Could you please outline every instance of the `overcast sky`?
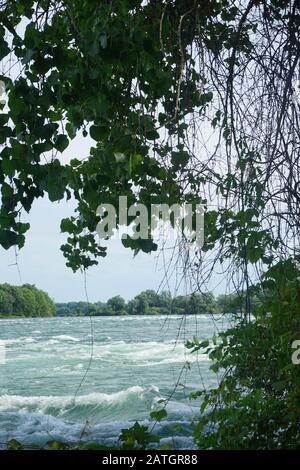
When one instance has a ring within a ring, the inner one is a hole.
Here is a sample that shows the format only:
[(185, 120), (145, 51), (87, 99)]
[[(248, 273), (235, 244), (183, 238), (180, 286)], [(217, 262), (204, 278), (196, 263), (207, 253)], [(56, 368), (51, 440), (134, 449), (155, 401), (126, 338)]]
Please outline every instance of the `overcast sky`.
[[(56, 301), (85, 300), (84, 277), (80, 272), (75, 274), (65, 266), (65, 260), (60, 249), (61, 244), (66, 241), (66, 234), (60, 234), (60, 222), (62, 218), (67, 217), (73, 214), (74, 202), (67, 202), (51, 203), (46, 197), (36, 201), (29, 215), (24, 211), (22, 221), (31, 223), (31, 230), (27, 232), (25, 247), (18, 253), (18, 264), (20, 271), (20, 276), (17, 268), (14, 248), (6, 251), (1, 248), (0, 283), (7, 282), (13, 284), (31, 283), (44, 290)], [(98, 266), (89, 270), (87, 276), (87, 288), (90, 301), (106, 301), (109, 297), (120, 294), (128, 300), (144, 289), (158, 289), (164, 276), (164, 261), (161, 256), (159, 261), (156, 254), (148, 255), (143, 253), (139, 254), (134, 258), (131, 250), (124, 248), (119, 240), (111, 240), (109, 246), (107, 258), (101, 258)], [(82, 159), (88, 155), (91, 140), (81, 137), (72, 142), (64, 154), (62, 160), (67, 161), (72, 158)], [(174, 288), (175, 280), (170, 277), (170, 289)]]
[[(24, 222), (30, 221), (31, 227), (27, 235), (25, 247), (18, 254), (18, 263), (20, 274), (15, 264), (16, 260), (14, 248), (6, 251), (1, 248), (0, 283), (20, 284), (27, 283), (33, 284), (49, 293), (52, 298), (58, 302), (86, 300), (84, 285), (84, 275), (79, 272), (75, 274), (65, 266), (65, 260), (60, 249), (61, 244), (65, 242), (67, 234), (60, 233), (60, 220), (73, 214), (74, 202), (67, 202), (52, 203), (46, 198), (36, 201), (30, 214), (23, 217)], [(115, 239), (108, 242), (108, 253), (106, 257), (99, 260), (99, 265), (88, 270), (87, 275), (87, 285), (88, 297), (91, 302), (104, 301), (115, 295), (122, 295), (127, 301), (143, 290), (150, 289), (158, 290), (162, 288), (174, 294), (176, 289), (178, 276), (174, 273), (168, 276), (169, 284), (164, 283), (165, 267), (168, 263), (168, 250), (164, 255), (155, 253), (151, 254), (140, 253), (134, 258), (131, 249), (125, 249), (119, 240)], [(226, 278), (214, 276), (209, 287), (216, 295), (225, 291), (226, 283)], [(183, 284), (179, 288), (178, 293), (189, 293), (189, 287)], [(174, 244), (171, 238), (169, 246)]]
[[(18, 253), (18, 263), (19, 271), (15, 264), (16, 260), (14, 248), (6, 251), (0, 247), (1, 262), (0, 267), (0, 283), (22, 284), (27, 283), (33, 284), (49, 293), (52, 298), (58, 302), (86, 300), (83, 274), (79, 272), (75, 274), (65, 266), (65, 260), (60, 249), (61, 244), (66, 241), (66, 234), (60, 234), (60, 219), (71, 216), (75, 207), (74, 201), (53, 203), (46, 198), (36, 200), (29, 215), (23, 210), (22, 222), (30, 222), (32, 228), (27, 232), (25, 247)], [(168, 251), (163, 255), (139, 253), (134, 259), (131, 249), (125, 249), (119, 240), (111, 240), (108, 245), (108, 253), (106, 258), (101, 258), (98, 266), (88, 270), (87, 277), (87, 288), (89, 301), (104, 301), (115, 295), (122, 295), (127, 301), (143, 290), (150, 289), (158, 290), (162, 288), (173, 293), (189, 293), (189, 288), (182, 284), (178, 291), (175, 273), (168, 276), (169, 284), (160, 285), (164, 277), (164, 267), (168, 262)], [(64, 153), (58, 157), (63, 162), (67, 162), (73, 158), (83, 159), (89, 155), (89, 148), (96, 143), (91, 139), (80, 136), (74, 139)], [(225, 290), (225, 280), (221, 279), (221, 285), (215, 276), (209, 287), (216, 294)]]
[[(85, 300), (84, 278), (81, 273), (74, 274), (70, 269), (65, 267), (65, 260), (59, 246), (65, 241), (66, 235), (60, 233), (60, 220), (72, 213), (72, 205), (64, 202), (51, 204), (47, 199), (42, 200), (36, 202), (31, 214), (23, 219), (31, 222), (31, 229), (27, 234), (26, 245), (18, 254), (18, 264), (20, 269), (21, 281), (15, 262), (15, 253), (13, 249), (6, 251), (1, 248), (0, 283), (8, 282), (12, 284), (31, 283), (45, 290), (57, 301)], [(157, 290), (163, 277), (163, 259), (158, 263), (156, 255), (139, 254), (134, 258), (131, 250), (125, 249), (119, 240), (112, 240), (109, 244), (108, 254), (106, 258), (101, 258), (98, 266), (89, 270), (87, 276), (87, 285), (90, 301), (105, 300), (112, 296), (120, 294), (127, 299), (131, 298), (142, 290), (151, 288)]]

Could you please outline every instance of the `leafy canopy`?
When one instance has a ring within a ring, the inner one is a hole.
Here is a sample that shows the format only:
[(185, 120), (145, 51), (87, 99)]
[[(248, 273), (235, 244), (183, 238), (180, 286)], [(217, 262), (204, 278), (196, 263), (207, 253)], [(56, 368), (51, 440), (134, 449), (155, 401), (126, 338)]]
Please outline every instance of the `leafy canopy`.
[[(140, 201), (148, 207), (153, 203), (206, 202), (206, 184), (228, 202), (231, 194), (244, 180), (243, 198), (249, 212), (227, 207), (221, 212), (209, 211), (206, 222), (206, 250), (212, 249), (219, 240), (224, 245), (231, 243), (230, 253), (239, 256), (246, 247), (249, 260), (253, 262), (265, 255), (266, 247), (273, 239), (258, 226), (259, 210), (264, 204), (262, 196), (263, 184), (248, 162), (258, 156), (243, 139), (244, 132), (233, 136), (235, 122), (230, 114), (229, 104), (234, 69), (254, 51), (259, 8), (264, 8), (266, 17), (273, 23), (286, 2), (274, 1), (268, 6), (259, 1), (250, 1), (248, 7), (226, 0), (158, 1), (116, 0), (112, 2), (91, 0), (39, 1), (21, 0), (17, 2), (0, 2), (0, 59), (3, 65), (0, 79), (6, 84), (7, 106), (2, 106), (0, 117), (1, 210), (0, 215), (0, 244), (6, 249), (14, 245), (23, 247), (28, 226), (18, 218), (23, 211), (29, 212), (35, 200), (46, 195), (54, 202), (75, 197), (77, 204), (76, 215), (61, 222), (61, 230), (69, 235), (62, 249), (68, 264), (74, 271), (97, 263), (97, 258), (106, 255), (106, 248), (95, 241), (95, 228), (99, 219), (95, 212), (101, 202), (117, 204), (119, 195), (127, 196), (129, 205)], [(206, 126), (205, 122), (220, 135), (228, 166), (214, 160), (214, 155), (198, 159), (205, 147), (196, 148), (189, 142), (198, 138), (195, 133), (198, 125)], [(85, 154), (65, 163), (62, 157), (70, 142), (81, 134), (94, 142)], [(125, 245), (133, 250), (149, 252), (157, 248), (151, 240), (128, 240)], [(238, 149), (236, 169), (230, 163), (231, 145)], [(252, 229), (251, 234), (235, 233), (238, 226)], [(251, 188), (244, 185), (246, 172), (252, 181)], [(224, 77), (228, 76), (228, 90), (224, 89)], [(252, 10), (255, 17), (247, 19)]]

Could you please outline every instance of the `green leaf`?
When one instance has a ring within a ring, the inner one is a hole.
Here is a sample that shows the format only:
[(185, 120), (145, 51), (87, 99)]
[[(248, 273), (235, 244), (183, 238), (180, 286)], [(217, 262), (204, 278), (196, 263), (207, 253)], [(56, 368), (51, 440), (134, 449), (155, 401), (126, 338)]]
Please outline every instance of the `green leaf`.
[(77, 129), (76, 126), (72, 125), (71, 123), (67, 123), (65, 127), (66, 127), (66, 130), (70, 139), (74, 139), (76, 137), (76, 133)]
[(27, 232), (30, 228), (30, 224), (28, 223), (23, 223), (19, 222), (18, 224), (17, 222), (17, 229), (20, 234), (23, 234)]
[(23, 450), (23, 446), (20, 442), (15, 439), (10, 439), (12, 440), (9, 440), (7, 444), (8, 444), (9, 451), (10, 450)]
[(182, 152), (172, 152), (171, 157), (172, 164), (175, 170), (177, 170), (187, 165), (188, 162), (190, 157), (189, 153), (185, 151), (180, 151)]
[(164, 407), (163, 409), (156, 411), (151, 412), (150, 414), (151, 418), (159, 422), (164, 418), (167, 416), (167, 412)]
[(65, 443), (56, 440), (52, 440), (52, 441), (47, 442), (47, 447), (51, 450), (67, 450), (69, 449), (69, 445)]
[(66, 232), (72, 234), (74, 231), (74, 222), (68, 218), (64, 218), (66, 219), (62, 219), (60, 226), (60, 228), (62, 232)]
[(149, 253), (153, 251), (156, 251), (158, 247), (151, 239), (133, 239), (129, 236), (125, 237), (127, 238), (122, 238), (122, 243), (125, 248), (130, 248), (136, 252), (134, 253), (136, 253), (141, 250), (146, 253)]
[(145, 239), (140, 239), (139, 242), (139, 246), (142, 251), (146, 253), (149, 253), (153, 251), (157, 251), (158, 246), (152, 241), (154, 240), (149, 239), (143, 240)]
[(12, 198), (14, 194), (13, 188), (10, 185), (5, 182), (2, 185), (2, 186), (1, 190), (3, 198)]
[(62, 152), (68, 147), (69, 143), (69, 141), (66, 135), (62, 134), (61, 134), (57, 136), (55, 140), (55, 147), (58, 151)]
[(25, 55), (23, 56), (22, 63), (25, 65), (30, 62), (32, 58), (35, 53), (35, 50), (28, 48), (26, 51)]
[(103, 126), (92, 125), (90, 128), (90, 136), (96, 141), (100, 141), (107, 136), (107, 128)]
[(6, 42), (2, 42), (0, 45), (0, 60), (1, 60), (9, 54), (10, 54), (11, 51)]
[(276, 391), (282, 391), (288, 388), (288, 386), (286, 382), (282, 381), (277, 381), (272, 384), (272, 388)]
[(230, 130), (229, 128), (225, 128), (223, 132), (223, 136), (225, 140), (229, 140), (228, 139), (230, 135)]
[(18, 245), (19, 239), (19, 238), (18, 234), (12, 231), (4, 229), (0, 229), (0, 244), (1, 244), (3, 248), (7, 250), (13, 246)]
[(145, 136), (146, 136), (147, 141), (148, 140), (155, 140), (159, 138), (160, 137), (158, 132), (154, 130), (149, 130), (151, 131), (147, 131)]
[(53, 202), (58, 201), (64, 198), (65, 190), (64, 186), (61, 183), (57, 184), (56, 185), (55, 181), (51, 180), (48, 184), (48, 193), (50, 201)]

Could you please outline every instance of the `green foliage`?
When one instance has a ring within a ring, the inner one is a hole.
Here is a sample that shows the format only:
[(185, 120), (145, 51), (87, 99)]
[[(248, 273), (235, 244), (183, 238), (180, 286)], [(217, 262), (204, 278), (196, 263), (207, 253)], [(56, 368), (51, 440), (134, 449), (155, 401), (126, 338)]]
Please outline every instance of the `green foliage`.
[(107, 301), (108, 312), (109, 311), (110, 311), (115, 315), (122, 315), (126, 314), (126, 304), (124, 299), (120, 296), (115, 296)]
[[(237, 314), (245, 312), (245, 303), (243, 298), (239, 295), (235, 294), (221, 295), (216, 299), (211, 292), (200, 294), (193, 293), (192, 295), (172, 297), (170, 293), (165, 291), (158, 293), (152, 290), (147, 290), (142, 292), (126, 303), (124, 299), (120, 296), (113, 297), (106, 302), (98, 302), (94, 303), (80, 302), (56, 303), (55, 306), (57, 316), (83, 316), (87, 315), (96, 316), (125, 315), (166, 315), (170, 314), (187, 315), (210, 314), (226, 313)], [(254, 310), (258, 308), (261, 302), (257, 294), (251, 294), (251, 300)]]
[(13, 316), (36, 317), (53, 316), (55, 313), (55, 308), (54, 303), (50, 298), (47, 293), (37, 288), (33, 285), (25, 284), (21, 286), (14, 286), (7, 284), (0, 284), (0, 317)]
[(122, 443), (122, 448), (125, 449), (138, 450), (147, 448), (150, 444), (159, 442), (159, 437), (152, 434), (149, 430), (147, 426), (143, 426), (136, 422), (131, 428), (127, 429), (123, 429), (120, 436), (120, 440)]
[(150, 413), (150, 417), (156, 421), (159, 422), (167, 416), (167, 412), (165, 408), (162, 409), (157, 411), (154, 411)]
[[(22, 247), (25, 241), (24, 234), (17, 222), (21, 209), (29, 212), (35, 199), (47, 195), (52, 202), (73, 197), (77, 203), (76, 216), (69, 225), (65, 220), (61, 230), (70, 234), (62, 248), (68, 266), (74, 271), (97, 264), (97, 259), (106, 255), (106, 250), (95, 241), (95, 227), (100, 218), (95, 216), (96, 207), (103, 202), (116, 205), (118, 195), (126, 195), (130, 204), (141, 202), (149, 207), (152, 202), (168, 203), (203, 202), (198, 189), (211, 179), (194, 171), (195, 163), (185, 139), (191, 114), (206, 118), (208, 109), (217, 95), (192, 52), (201, 37), (201, 55), (220, 59), (230, 72), (236, 57), (228, 58), (228, 52), (234, 45), (236, 56), (249, 54), (253, 47), (251, 34), (256, 24), (241, 24), (238, 41), (233, 24), (239, 21), (239, 9), (227, 1), (195, 2), (189, 6), (185, 2), (115, 1), (110, 7), (104, 2), (75, 1), (52, 6), (52, 2), (40, 2), (35, 9), (32, 2), (11, 2), (0, 9), (1, 38), (0, 58), (6, 59), (11, 53), (22, 66), (22, 73), (14, 78), (0, 76), (6, 86), (8, 111), (0, 113), (2, 150), (0, 155), (2, 194), (1, 218), (5, 219), (5, 227), (0, 226), (0, 244), (6, 249), (14, 245)], [(253, 232), (249, 240), (236, 230), (240, 213), (228, 218), (228, 225), (223, 222), (230, 214), (211, 212), (206, 221), (206, 249), (212, 249), (218, 240), (225, 245), (229, 240), (236, 245), (248, 244), (249, 261), (253, 262), (264, 254), (268, 238)], [(59, 154), (67, 149), (70, 139), (89, 134), (94, 143), (87, 153), (65, 165)], [(216, 109), (210, 121), (214, 128), (221, 128), (224, 141), (227, 145), (232, 135), (230, 124), (225, 120), (225, 109)], [(158, 249), (154, 241), (126, 239), (123, 245), (135, 251), (151, 252)], [(236, 180), (231, 173), (217, 176), (217, 188), (225, 198)], [(248, 160), (244, 155), (240, 160), (240, 168)], [(263, 186), (253, 177), (252, 185)], [(19, 32), (21, 23), (25, 28), (24, 35)], [(11, 42), (7, 41), (5, 34), (10, 36)], [(249, 214), (248, 221), (254, 216)]]
[[(74, 198), (77, 204), (75, 216), (62, 220), (61, 230), (69, 235), (61, 249), (72, 271), (94, 266), (107, 250), (96, 241), (95, 228), (100, 218), (95, 211), (101, 202), (117, 205), (119, 195), (127, 196), (129, 204), (142, 203), (149, 207), (154, 203), (208, 202), (200, 196), (213, 193), (221, 203), (217, 210), (209, 209), (206, 214), (204, 252), (218, 251), (220, 264), (235, 266), (245, 285), (236, 294), (215, 299), (208, 294), (158, 298), (147, 290), (125, 305), (120, 298), (111, 299), (108, 305), (94, 304), (87, 308), (93, 314), (134, 314), (230, 312), (242, 316), (243, 323), (221, 335), (214, 346), (201, 344), (195, 340), (187, 344), (191, 350), (207, 349), (213, 362), (212, 371), (226, 371), (218, 389), (205, 393), (202, 409), (207, 411), (197, 428), (196, 439), (201, 448), (256, 448), (297, 447), (299, 442), (299, 393), (298, 372), (289, 362), (289, 343), (298, 330), (299, 302), (297, 279), (298, 273), (293, 260), (277, 262), (297, 251), (299, 230), (298, 195), (299, 154), (295, 136), (299, 136), (298, 104), (293, 104), (292, 81), (299, 62), (298, 13), (296, 2), (292, 8), (283, 0), (235, 2), (213, 0), (208, 2), (120, 0), (108, 2), (74, 0), (67, 2), (21, 0), (3, 3), (0, 8), (0, 60), (16, 60), (22, 72), (12, 77), (0, 76), (7, 91), (7, 110), (0, 104), (0, 183), (1, 187), (0, 244), (4, 249), (24, 245), (28, 225), (20, 222), (21, 211), (29, 212), (35, 200), (47, 195), (52, 202)], [(1, 286), (3, 312), (15, 313), (14, 300), (18, 296), (18, 308), (40, 314), (36, 295), (29, 287), (14, 293)], [(206, 131), (206, 123), (218, 134), (220, 143), (206, 161), (193, 157), (194, 149), (207, 148), (207, 141), (189, 144), (199, 124)], [(60, 154), (66, 150), (72, 138), (89, 135), (94, 142), (85, 154), (65, 164)], [(136, 424), (130, 432), (123, 432), (124, 445), (130, 447), (147, 445), (148, 430)], [(158, 249), (153, 240), (134, 240), (129, 238), (122, 243), (127, 248), (148, 253)], [(249, 266), (258, 264), (269, 270), (260, 286), (252, 289), (249, 282)], [(82, 305), (59, 305), (58, 311), (82, 314)], [(251, 310), (256, 316), (255, 321), (245, 322)]]
[[(47, 194), (52, 202), (72, 197), (77, 200), (77, 216), (73, 222), (71, 234), (62, 248), (68, 266), (74, 271), (97, 264), (97, 258), (106, 254), (95, 241), (96, 208), (102, 202), (115, 204), (118, 194), (127, 195), (130, 203), (139, 202), (149, 204), (151, 198), (160, 198), (160, 202), (172, 203), (184, 198), (176, 179), (176, 172), (187, 165), (190, 157), (180, 144), (174, 150), (169, 168), (152, 155), (167, 155), (170, 147), (160, 139), (160, 129), (166, 129), (171, 135), (180, 137), (185, 129), (184, 118), (197, 108), (202, 109), (212, 100), (212, 92), (203, 93), (200, 100), (197, 82), (202, 80), (193, 61), (187, 51), (193, 38), (188, 33), (191, 19), (184, 21), (181, 41), (190, 69), (189, 77), (181, 78), (181, 87), (177, 92), (182, 56), (177, 46), (178, 28), (172, 21), (185, 12), (184, 5), (170, 5), (161, 39), (158, 34), (164, 5), (156, 2), (138, 2), (117, 1), (110, 7), (104, 2), (81, 2), (77, 0), (51, 8), (51, 2), (40, 2), (37, 9), (30, 3), (11, 2), (0, 10), (0, 23), (3, 35), (0, 45), (0, 60), (12, 53), (22, 66), (22, 74), (16, 78), (0, 77), (6, 84), (8, 112), (0, 114), (2, 151), (0, 155), (2, 194), (2, 214), (7, 226), (0, 231), (0, 244), (6, 249), (14, 245), (23, 246), (25, 237), (17, 224), (17, 218), (20, 210), (30, 211), (34, 200)], [(96, 144), (89, 149), (88, 159), (62, 164), (59, 154), (67, 149), (70, 140), (81, 134), (87, 137), (88, 132)], [(151, 240), (137, 240), (125, 245), (130, 248), (148, 253), (158, 248)], [(202, 13), (211, 17), (218, 14), (219, 8), (215, 2), (210, 10)], [(25, 24), (24, 36), (18, 32), (20, 23)], [(7, 32), (12, 38), (11, 46), (4, 38)], [(61, 229), (68, 232), (71, 226), (64, 222)], [(161, 40), (170, 51), (162, 53)], [(174, 110), (180, 97), (180, 112)], [(45, 163), (45, 155), (51, 155), (50, 163)], [(152, 111), (159, 107), (159, 116)]]
[(236, 294), (221, 294), (218, 298), (218, 304), (219, 308), (222, 313), (237, 313), (241, 311), (242, 309), (243, 303), (241, 298)]
[(48, 441), (46, 446), (47, 448), (47, 450), (57, 450), (55, 451), (64, 450), (70, 450), (70, 448), (71, 446), (67, 444), (60, 441), (54, 440), (50, 441)]
[(202, 416), (196, 427), (195, 438), (200, 449), (268, 449), (299, 448), (300, 437), (299, 432), (300, 426), (300, 367), (292, 363), (292, 342), (300, 337), (300, 292), (298, 260), (291, 259), (286, 262), (280, 262), (264, 274), (261, 286), (265, 293), (263, 301), (252, 322), (243, 322), (219, 335), (215, 343), (202, 343), (195, 339), (187, 343), (187, 347), (193, 351), (201, 350), (208, 353), (212, 362), (211, 370), (219, 375), (219, 384), (217, 388), (198, 392), (190, 398), (202, 396), (203, 401), (201, 407)]
[(24, 446), (18, 441), (14, 439), (12, 439), (8, 441), (7, 446), (8, 450), (23, 450), (24, 448)]

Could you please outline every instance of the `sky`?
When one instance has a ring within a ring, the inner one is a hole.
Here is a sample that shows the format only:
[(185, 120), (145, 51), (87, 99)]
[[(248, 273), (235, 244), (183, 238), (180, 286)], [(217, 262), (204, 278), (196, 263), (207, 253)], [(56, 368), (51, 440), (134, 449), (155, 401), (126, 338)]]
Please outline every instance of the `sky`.
[[(17, 257), (13, 248), (7, 251), (0, 247), (0, 283), (9, 283), (13, 285), (18, 285), (27, 283), (34, 284), (48, 293), (55, 302), (86, 301), (85, 280), (84, 274), (80, 272), (75, 273), (64, 265), (66, 261), (59, 247), (66, 241), (67, 234), (60, 232), (60, 220), (73, 214), (74, 201), (53, 203), (46, 198), (36, 201), (29, 215), (24, 216), (22, 220), (31, 224), (31, 229), (27, 232), (25, 246), (18, 253)], [(160, 251), (150, 254), (140, 253), (134, 257), (132, 250), (124, 248), (119, 239), (112, 239), (108, 243), (107, 257), (99, 259), (99, 265), (88, 270), (86, 276), (86, 285), (89, 302), (106, 301), (113, 296), (120, 295), (128, 301), (145, 289), (164, 290), (169, 290), (173, 295), (190, 293), (188, 285), (181, 284), (178, 290), (177, 282), (178, 278), (175, 272), (169, 275), (167, 285), (165, 279), (165, 268), (170, 261), (169, 251), (165, 250), (164, 255)], [(214, 291), (215, 295), (224, 292), (226, 287), (226, 279), (220, 280), (215, 274), (208, 288)], [(171, 238), (168, 242), (169, 246), (173, 246), (174, 242)]]
[[(23, 219), (31, 223), (31, 228), (27, 234), (25, 247), (19, 251), (17, 258), (20, 274), (16, 265), (15, 249), (6, 251), (1, 248), (0, 283), (7, 282), (14, 285), (28, 283), (33, 284), (47, 292), (57, 302), (86, 300), (84, 284), (84, 275), (79, 272), (75, 274), (65, 266), (65, 260), (59, 246), (66, 241), (66, 234), (60, 233), (60, 220), (72, 214), (73, 210), (72, 204), (62, 203), (52, 203), (45, 199), (41, 199), (36, 202), (30, 215)], [(156, 255), (150, 255), (142, 253), (134, 257), (132, 251), (123, 247), (118, 239), (108, 242), (108, 253), (106, 257), (99, 260), (99, 265), (88, 270), (86, 279), (88, 296), (90, 301), (104, 301), (115, 295), (122, 295), (127, 301), (143, 290), (150, 289), (157, 290), (163, 278), (163, 259), (158, 260)]]
[[(45, 291), (57, 302), (77, 301), (86, 300), (85, 283), (84, 275), (79, 272), (74, 274), (71, 270), (65, 266), (65, 260), (59, 246), (66, 241), (67, 234), (60, 233), (60, 219), (71, 216), (75, 207), (74, 201), (50, 202), (47, 197), (36, 200), (29, 215), (23, 210), (22, 222), (30, 222), (31, 228), (26, 234), (25, 247), (20, 250), (17, 257), (18, 267), (16, 263), (16, 256), (14, 248), (6, 251), (0, 246), (0, 283), (9, 283), (15, 285), (27, 283), (34, 284)], [(106, 258), (101, 258), (97, 267), (90, 268), (87, 272), (86, 279), (87, 292), (89, 301), (104, 301), (115, 295), (120, 295), (128, 301), (143, 290), (150, 289), (158, 290), (164, 277), (164, 270), (165, 260), (156, 254), (139, 253), (135, 258), (131, 249), (125, 249), (118, 238), (108, 242), (108, 253)], [(92, 143), (89, 138), (77, 137), (70, 145), (61, 158), (65, 163), (72, 158), (81, 159), (88, 155), (89, 148)], [(169, 286), (172, 293), (175, 285), (175, 278), (170, 277)]]
[[(60, 246), (66, 241), (67, 235), (60, 232), (60, 220), (71, 215), (75, 207), (74, 201), (63, 201), (56, 203), (50, 202), (47, 197), (35, 201), (29, 216), (24, 210), (21, 222), (30, 222), (31, 228), (26, 234), (25, 247), (18, 253), (16, 266), (16, 254), (13, 248), (7, 251), (0, 247), (0, 283), (9, 283), (15, 285), (27, 283), (34, 284), (39, 288), (45, 290), (55, 302), (86, 301), (85, 276), (81, 272), (73, 273), (66, 265)], [(160, 285), (164, 279), (164, 270), (168, 260), (168, 251), (161, 255), (140, 253), (134, 258), (131, 249), (125, 249), (119, 240), (115, 239), (108, 242), (108, 253), (106, 257), (99, 260), (99, 266), (88, 269), (86, 277), (86, 285), (89, 302), (104, 301), (113, 296), (120, 295), (128, 301), (143, 290), (149, 289), (160, 290), (164, 289), (179, 294), (190, 293), (184, 284), (178, 289), (176, 275), (168, 275), (168, 284)], [(75, 138), (63, 154), (59, 156), (63, 164), (74, 158), (81, 160), (89, 155), (90, 146), (95, 144), (90, 137), (85, 138), (81, 135)], [(216, 294), (225, 289), (216, 282), (211, 285)]]

